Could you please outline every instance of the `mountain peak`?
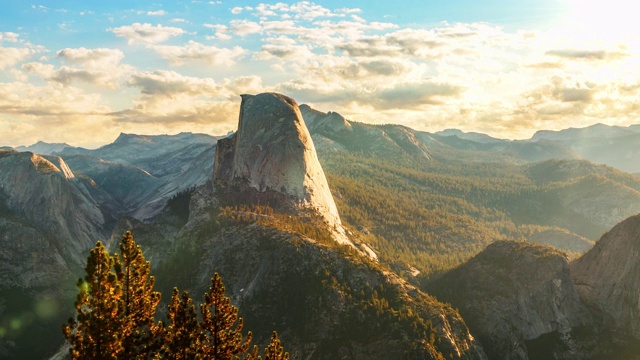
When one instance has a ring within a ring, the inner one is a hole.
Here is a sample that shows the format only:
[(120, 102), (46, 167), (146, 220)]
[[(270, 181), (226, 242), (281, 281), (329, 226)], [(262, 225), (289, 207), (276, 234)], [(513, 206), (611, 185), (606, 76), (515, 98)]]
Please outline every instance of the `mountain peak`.
[(116, 140), (115, 139), (114, 144), (122, 144), (134, 141), (143, 142), (153, 142), (147, 136), (141, 135), (124, 133), (120, 133)]
[(67, 148), (73, 148), (69, 144), (63, 143), (48, 143), (43, 141), (39, 141), (29, 146), (19, 146), (14, 149), (21, 152), (31, 152), (43, 155), (48, 155), (62, 151)]
[(318, 159), (311, 137), (295, 100), (282, 94), (272, 93), (264, 93), (256, 95), (242, 95), (242, 101), (237, 132), (233, 135), (219, 140), (216, 151), (214, 170), (214, 180), (224, 185), (237, 185), (241, 188), (262, 194), (274, 194), (286, 202), (295, 209), (310, 209), (320, 215), (334, 233), (334, 237), (339, 243), (353, 245), (344, 232), (338, 212), (324, 173)]

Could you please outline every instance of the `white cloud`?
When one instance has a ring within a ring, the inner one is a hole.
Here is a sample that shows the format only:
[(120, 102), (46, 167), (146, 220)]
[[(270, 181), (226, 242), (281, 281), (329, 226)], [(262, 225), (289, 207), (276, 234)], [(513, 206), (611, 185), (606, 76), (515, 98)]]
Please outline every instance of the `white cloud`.
[(204, 24), (204, 26), (211, 29), (215, 31), (215, 32), (214, 36), (210, 36), (206, 38), (208, 39), (213, 39), (228, 40), (232, 38), (228, 33), (229, 27), (225, 25), (221, 24)]
[(303, 62), (314, 56), (307, 46), (303, 45), (290, 45), (266, 44), (262, 46), (261, 50), (254, 55), (254, 58), (258, 60), (283, 59), (292, 60), (298, 62)]
[(47, 61), (45, 57), (41, 62), (33, 62), (25, 64), (20, 68), (28, 74), (35, 74), (52, 83), (56, 83), (65, 86), (70, 86), (74, 83), (79, 82), (93, 85), (101, 88), (110, 89), (116, 89), (119, 87), (121, 78), (127, 73), (131, 71), (131, 67), (120, 63), (124, 56), (123, 52), (117, 49), (97, 48), (99, 49), (76, 48), (66, 48), (57, 52), (57, 58), (61, 59), (71, 66), (64, 65), (56, 69), (52, 64), (43, 63)]
[(568, 49), (561, 49), (557, 50), (550, 50), (545, 53), (548, 55), (567, 59), (578, 60), (612, 60), (624, 58), (629, 55), (621, 51), (610, 51), (602, 49), (590, 50)]
[(159, 10), (155, 11), (148, 11), (146, 14), (149, 16), (163, 16), (167, 14), (167, 12), (163, 10)]
[(0, 70), (7, 69), (5, 68), (11, 67), (20, 62), (26, 59), (32, 55), (32, 50), (25, 48), (18, 48), (10, 47), (8, 48), (0, 46)]
[[(318, 18), (343, 17), (347, 14), (353, 14), (361, 12), (361, 10), (357, 8), (341, 8), (334, 11), (321, 5), (308, 1), (302, 1), (288, 5), (281, 2), (270, 4), (261, 3), (255, 7), (256, 15), (263, 17), (273, 17), (278, 16), (283, 17), (300, 19), (308, 21), (312, 21)], [(231, 10), (233, 14), (238, 14), (244, 10), (251, 10), (251, 9), (236, 7)]]
[(222, 65), (229, 66), (233, 65), (245, 55), (247, 51), (239, 46), (228, 48), (221, 48), (214, 46), (209, 46), (193, 41), (188, 41), (184, 46), (152, 46), (153, 49), (164, 58), (168, 60), (171, 64), (180, 66), (192, 61), (201, 62), (211, 65)]
[(172, 71), (157, 70), (152, 72), (143, 72), (132, 75), (128, 83), (129, 86), (140, 88), (142, 93), (146, 95), (162, 95), (171, 97), (182, 94), (195, 95), (202, 95), (213, 96), (218, 95), (220, 90), (213, 79), (207, 78), (187, 77)]
[(142, 23), (135, 23), (128, 26), (123, 26), (109, 30), (116, 35), (116, 36), (126, 38), (129, 44), (140, 43), (159, 43), (168, 40), (169, 38), (181, 35), (185, 33), (183, 29), (175, 27), (167, 27), (159, 24), (155, 26), (148, 23), (140, 24)]
[[(145, 48), (103, 49), (63, 49), (36, 62), (22, 63), (44, 49), (28, 43), (15, 33), (0, 33), (0, 67), (14, 83), (45, 80), (48, 85), (38, 90), (20, 92), (25, 96), (51, 95), (58, 101), (74, 101), (57, 93), (68, 91), (83, 104), (109, 104), (123, 110), (112, 112), (119, 127), (138, 129), (201, 129), (208, 123), (233, 127), (237, 118), (237, 94), (279, 90), (301, 102), (310, 102), (360, 121), (399, 122), (425, 130), (437, 130), (448, 127), (485, 131), (500, 136), (526, 137), (534, 126), (563, 126), (570, 119), (578, 123), (638, 120), (640, 116), (637, 94), (640, 88), (640, 50), (636, 43), (626, 41), (608, 42), (569, 41), (568, 33), (511, 31), (486, 23), (448, 23), (419, 27), (397, 26), (391, 16), (389, 22), (368, 22), (368, 14), (357, 8), (330, 8), (316, 2), (301, 1), (292, 3), (263, 3), (254, 7), (226, 5), (233, 16), (223, 23), (204, 24), (188, 33), (179, 27), (136, 23), (108, 30), (132, 44), (143, 44)], [(20, 118), (63, 119), (65, 112), (36, 108), (29, 112), (24, 102), (14, 111), (26, 111)], [(189, 76), (161, 69), (157, 64), (160, 58), (189, 72)], [(125, 54), (148, 72), (123, 64)], [(219, 73), (241, 72), (247, 77), (225, 79)], [(145, 15), (153, 12), (131, 10), (130, 16)], [(183, 43), (168, 43), (172, 38), (183, 35)], [(221, 45), (222, 41), (231, 40), (243, 46)], [(175, 17), (170, 23), (188, 22)], [(71, 103), (65, 103), (61, 108), (72, 109)], [(88, 116), (111, 117), (81, 112)], [(140, 93), (131, 100), (131, 91)], [(198, 4), (217, 3), (199, 0)]]
[(239, 95), (246, 94), (254, 94), (264, 92), (269, 90), (263, 86), (261, 77), (254, 75), (250, 75), (234, 78), (228, 79), (224, 79), (221, 84), (222, 87), (226, 93), (226, 96), (232, 100), (235, 100)]
[(114, 77), (112, 73), (103, 70), (75, 68), (63, 66), (57, 70), (47, 79), (53, 81), (58, 82), (64, 85), (69, 85), (73, 82), (78, 81), (87, 83), (106, 88), (118, 88), (118, 77)]
[(96, 94), (86, 94), (80, 89), (55, 85), (38, 86), (21, 82), (0, 83), (0, 130), (4, 134), (3, 140), (10, 143), (19, 144), (32, 143), (38, 140), (53, 141), (66, 141), (76, 143), (88, 144), (98, 139), (104, 132), (106, 124), (111, 119), (107, 115), (111, 110), (103, 104), (103, 98)]
[(31, 8), (38, 11), (47, 12), (49, 10), (46, 6), (42, 5), (31, 5)]
[(172, 71), (155, 71), (134, 74), (129, 81), (129, 85), (141, 89), (141, 96), (135, 99), (131, 108), (113, 114), (119, 123), (146, 124), (159, 124), (167, 128), (184, 128), (192, 130), (196, 127), (216, 125), (219, 129), (232, 130), (236, 124), (239, 103), (238, 96), (243, 93), (253, 93), (265, 91), (260, 77), (254, 76), (224, 79), (218, 84), (212, 79), (185, 76)]
[(255, 34), (261, 32), (262, 28), (260, 24), (251, 21), (245, 20), (232, 20), (230, 23), (231, 30), (237, 35), (242, 36), (246, 36), (251, 34)]
[(82, 47), (80, 48), (66, 48), (58, 51), (56, 54), (57, 58), (63, 59), (72, 64), (78, 64), (89, 67), (101, 67), (117, 65), (124, 57), (124, 53), (118, 49), (99, 48), (93, 49), (89, 49)]
[(362, 12), (362, 10), (358, 8), (342, 8), (335, 10), (339, 13), (353, 14)]
[(0, 32), (0, 41), (3, 42), (15, 43), (19, 41), (18, 40), (19, 34), (12, 32)]
[(57, 69), (53, 65), (36, 62), (32, 62), (23, 65), (21, 69), (28, 73), (37, 75), (52, 83), (57, 83), (66, 86), (70, 86), (76, 82), (81, 82), (93, 85), (101, 88), (110, 89), (118, 89), (121, 76), (129, 67), (104, 67), (106, 68), (92, 67), (76, 68), (67, 66), (63, 66)]
[(39, 62), (33, 62), (22, 65), (22, 69), (29, 73), (37, 74), (43, 78), (47, 78), (52, 76), (55, 71), (55, 67), (50, 64), (46, 64)]

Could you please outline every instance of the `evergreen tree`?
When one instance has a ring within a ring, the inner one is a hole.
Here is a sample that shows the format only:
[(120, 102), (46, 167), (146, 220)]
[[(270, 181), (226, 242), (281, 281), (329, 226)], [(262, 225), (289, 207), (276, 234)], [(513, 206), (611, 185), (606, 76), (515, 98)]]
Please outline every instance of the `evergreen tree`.
[[(231, 305), (230, 299), (225, 295), (225, 288), (219, 275), (215, 273), (212, 279), (212, 284), (208, 293), (205, 294), (205, 303), (200, 305), (202, 317), (202, 326), (207, 334), (207, 342), (204, 347), (206, 356), (213, 359), (220, 360), (224, 360), (237, 359), (239, 354), (246, 354), (252, 337), (252, 333), (248, 332), (246, 340), (243, 341), (242, 328), (243, 330), (243, 319), (238, 317), (238, 310), (236, 306)], [(254, 351), (246, 355), (245, 359), (254, 359), (258, 349), (254, 349)]]
[(187, 291), (183, 292), (181, 297), (178, 289), (174, 287), (171, 302), (168, 307), (168, 325), (165, 332), (161, 352), (161, 358), (178, 360), (197, 359), (203, 359), (203, 345), (205, 337), (201, 330), (198, 320), (195, 306)]
[(156, 309), (161, 297), (160, 293), (153, 291), (155, 280), (150, 274), (151, 264), (145, 260), (141, 247), (137, 245), (130, 231), (127, 231), (122, 237), (119, 247), (121, 258), (115, 258), (114, 268), (122, 289), (122, 305), (121, 310), (123, 349), (123, 355), (119, 358), (128, 359), (145, 358), (147, 354), (154, 350), (154, 339), (159, 337), (163, 329), (162, 323), (156, 323), (154, 319)]
[(117, 359), (122, 352), (122, 323), (120, 317), (122, 291), (116, 275), (113, 271), (114, 259), (106, 250), (99, 240), (94, 249), (92, 249), (85, 268), (86, 274), (85, 278), (79, 280), (77, 285), (80, 291), (75, 302), (76, 314), (76, 319), (71, 318), (67, 325), (63, 325), (63, 332), (65, 337), (71, 344), (70, 354), (72, 359), (94, 359), (98, 360)]
[(264, 360), (289, 360), (289, 353), (284, 352), (284, 350), (279, 339), (276, 331), (274, 331), (272, 335), (270, 344), (266, 347), (264, 351), (264, 356), (265, 354)]
[[(91, 359), (100, 360), (164, 358), (179, 360), (204, 359), (236, 360), (243, 354), (245, 360), (260, 359), (256, 345), (251, 352), (247, 352), (252, 336), (251, 331), (243, 341), (243, 319), (238, 316), (238, 310), (225, 294), (225, 288), (219, 275), (215, 273), (209, 292), (205, 294), (205, 302), (200, 305), (202, 321), (198, 321), (196, 307), (186, 291), (180, 296), (178, 289), (174, 288), (172, 299), (168, 307), (168, 325), (166, 330), (162, 323), (154, 320), (161, 293), (152, 291), (156, 280), (150, 274), (150, 263), (145, 260), (141, 248), (135, 242), (131, 233), (127, 231), (119, 244), (120, 255), (111, 256), (99, 240), (87, 259), (86, 276), (78, 281), (79, 294), (75, 303), (76, 318), (71, 318), (63, 328), (64, 335), (71, 345), (70, 354), (72, 359)], [(275, 331), (271, 343), (265, 350), (266, 360), (288, 360), (288, 354), (284, 354)]]

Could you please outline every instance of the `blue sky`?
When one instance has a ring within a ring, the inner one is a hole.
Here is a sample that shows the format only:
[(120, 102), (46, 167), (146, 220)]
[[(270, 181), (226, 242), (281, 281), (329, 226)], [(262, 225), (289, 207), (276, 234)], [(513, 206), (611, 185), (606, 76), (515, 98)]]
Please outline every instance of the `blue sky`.
[(638, 73), (640, 40), (631, 11), (623, 0), (457, 1), (359, 1), (275, 2), (253, 1), (48, 1), (24, 2), (2, 0), (0, 26), (0, 145), (30, 144), (38, 140), (93, 147), (113, 141), (120, 132), (155, 134), (187, 131), (221, 134), (236, 128), (240, 94), (277, 90), (322, 111), (338, 111), (351, 120), (374, 123), (398, 123), (429, 132), (456, 127), (466, 131), (479, 131), (506, 138), (528, 138), (538, 129), (554, 129), (602, 123), (625, 125), (638, 122), (640, 78)]

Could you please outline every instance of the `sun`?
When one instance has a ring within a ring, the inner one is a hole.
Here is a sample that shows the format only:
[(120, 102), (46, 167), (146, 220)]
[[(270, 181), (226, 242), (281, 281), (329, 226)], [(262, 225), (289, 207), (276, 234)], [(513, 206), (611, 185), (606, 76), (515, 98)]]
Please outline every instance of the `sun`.
[(569, 2), (568, 6), (569, 10), (567, 14), (566, 24), (578, 31), (584, 36), (592, 40), (597, 40), (605, 42), (626, 42), (633, 39), (638, 40), (637, 13), (634, 3), (626, 0), (565, 0)]

